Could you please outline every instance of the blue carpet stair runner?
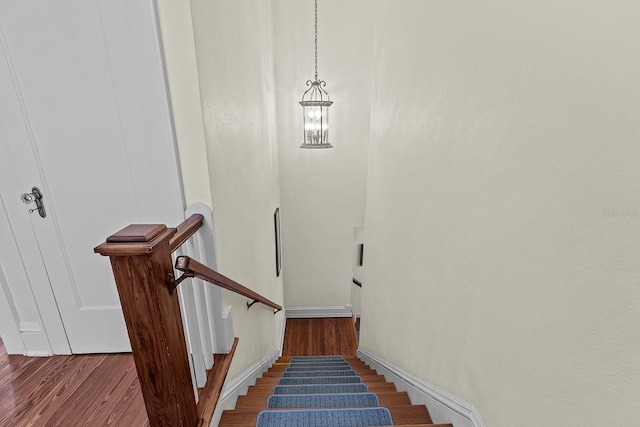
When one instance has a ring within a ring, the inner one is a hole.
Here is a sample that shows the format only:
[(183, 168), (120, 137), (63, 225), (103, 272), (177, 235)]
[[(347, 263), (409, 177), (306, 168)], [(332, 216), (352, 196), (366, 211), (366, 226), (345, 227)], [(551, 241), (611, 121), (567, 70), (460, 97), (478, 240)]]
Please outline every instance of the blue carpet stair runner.
[[(388, 426), (393, 424), (391, 413), (387, 408), (381, 407), (378, 398), (375, 394), (368, 392), (368, 388), (348, 363), (340, 356), (321, 356), (317, 357), (293, 357), (273, 390), (273, 394), (267, 400), (267, 410), (259, 413), (255, 427), (330, 427), (334, 426), (349, 427)], [(322, 409), (304, 409), (306, 408), (324, 408)]]
[(335, 384), (333, 385), (310, 385), (288, 386), (276, 386), (273, 390), (273, 394), (285, 394), (289, 395), (294, 394), (316, 394), (339, 393), (361, 393), (370, 391), (365, 384)]
[[(283, 374), (283, 378), (290, 377), (328, 377), (351, 376), (356, 376), (356, 372), (352, 369), (346, 370), (333, 370), (335, 368), (331, 368), (332, 370), (328, 370), (294, 371), (288, 371)], [(288, 368), (291, 369), (297, 369), (295, 368)]]
[(340, 356), (314, 356), (310, 357), (282, 357), (250, 387), (247, 394), (237, 398), (235, 410), (224, 410), (218, 427), (384, 427), (388, 426), (435, 427), (454, 427), (450, 424), (433, 425), (425, 405), (412, 405), (406, 392), (398, 392), (392, 383), (385, 382), (385, 378), (358, 359), (345, 359)]
[(264, 411), (259, 414), (256, 427), (292, 427), (296, 426), (313, 427), (330, 427), (334, 426), (355, 427), (384, 426), (391, 425), (391, 415), (388, 409), (379, 407), (377, 408), (359, 408), (337, 409), (292, 410)]
[(343, 393), (321, 394), (291, 395), (272, 395), (267, 399), (267, 409), (296, 408), (313, 408), (346, 407), (375, 407), (379, 406), (378, 396), (373, 393), (361, 392), (363, 393)]

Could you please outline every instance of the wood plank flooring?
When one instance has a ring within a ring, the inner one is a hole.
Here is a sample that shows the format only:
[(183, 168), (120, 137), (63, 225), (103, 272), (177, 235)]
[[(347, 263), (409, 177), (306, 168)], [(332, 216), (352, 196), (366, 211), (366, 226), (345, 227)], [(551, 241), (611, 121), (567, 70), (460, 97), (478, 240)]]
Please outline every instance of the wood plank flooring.
[(148, 426), (147, 417), (132, 356), (128, 354), (107, 354), (60, 356), (41, 358), (7, 355), (4, 345), (0, 339), (0, 427), (43, 426), (120, 426), (135, 427)]
[(283, 349), (283, 356), (333, 355), (341, 355), (346, 358), (356, 358), (358, 343), (353, 318), (343, 318), (287, 319)]
[[(149, 426), (133, 359), (131, 354), (105, 354), (61, 356), (42, 358), (8, 355), (0, 339), (0, 427), (45, 426), (119, 426), (136, 427)], [(327, 318), (323, 319), (288, 319), (285, 336), (284, 355), (303, 355), (340, 354), (351, 358), (355, 357), (358, 345), (352, 318)]]

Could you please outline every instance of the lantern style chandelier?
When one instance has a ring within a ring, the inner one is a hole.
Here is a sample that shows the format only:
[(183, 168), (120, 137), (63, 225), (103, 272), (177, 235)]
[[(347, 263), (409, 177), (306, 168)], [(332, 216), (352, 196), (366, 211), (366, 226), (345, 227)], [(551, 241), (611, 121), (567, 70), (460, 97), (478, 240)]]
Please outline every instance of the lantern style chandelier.
[(318, 79), (318, 13), (317, 0), (315, 0), (315, 72), (314, 81), (308, 80), (305, 84), (310, 87), (303, 94), (300, 104), (303, 108), (304, 134), (304, 141), (300, 148), (310, 149), (325, 148), (333, 148), (329, 141), (329, 122), (328, 109), (333, 103), (330, 99), (328, 94), (324, 89), (326, 82)]

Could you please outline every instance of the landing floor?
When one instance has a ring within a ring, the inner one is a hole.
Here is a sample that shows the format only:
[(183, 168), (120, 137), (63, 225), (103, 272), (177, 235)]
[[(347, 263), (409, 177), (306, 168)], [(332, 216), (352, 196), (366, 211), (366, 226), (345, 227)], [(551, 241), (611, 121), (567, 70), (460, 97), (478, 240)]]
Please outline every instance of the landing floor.
[[(60, 356), (41, 358), (7, 355), (4, 345), (0, 339), (0, 427), (53, 426), (115, 426), (138, 427), (149, 426), (133, 360), (131, 354), (103, 354)], [(318, 319), (287, 319), (283, 356), (304, 355), (341, 354), (349, 359), (355, 357), (358, 346), (354, 324), (352, 318), (322, 318)]]
[(15, 355), (7, 355), (4, 345), (0, 339), (0, 427), (43, 426), (118, 426), (137, 427), (148, 426), (147, 417), (132, 356), (127, 354), (57, 356), (44, 358), (27, 357)]
[(339, 354), (346, 358), (356, 358), (358, 343), (353, 318), (323, 318), (301, 319), (287, 319), (283, 349), (283, 357), (291, 356), (324, 355)]

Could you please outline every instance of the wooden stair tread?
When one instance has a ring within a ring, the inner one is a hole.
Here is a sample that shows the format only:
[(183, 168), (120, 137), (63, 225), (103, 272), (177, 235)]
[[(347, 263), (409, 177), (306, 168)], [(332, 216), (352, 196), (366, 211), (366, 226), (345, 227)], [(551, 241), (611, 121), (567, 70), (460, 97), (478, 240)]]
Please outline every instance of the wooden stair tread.
[(398, 392), (396, 391), (392, 392), (388, 392), (383, 391), (376, 393), (378, 397), (381, 406), (389, 407), (390, 406), (401, 406), (411, 405), (411, 403), (407, 392)]
[[(394, 424), (395, 425), (413, 425), (422, 423), (427, 425), (431, 423), (431, 419), (425, 406), (421, 405), (404, 405), (400, 406), (393, 406), (389, 408)], [(261, 411), (269, 409), (237, 409), (233, 410), (225, 410), (222, 415), (220, 422), (219, 427), (243, 427), (255, 425), (258, 415)], [(293, 411), (297, 410), (314, 409), (312, 408), (300, 408), (296, 409), (290, 409)]]
[(429, 424), (433, 422), (425, 405), (402, 405), (400, 406), (392, 406), (388, 408), (391, 413), (394, 425), (403, 425), (421, 423)]

